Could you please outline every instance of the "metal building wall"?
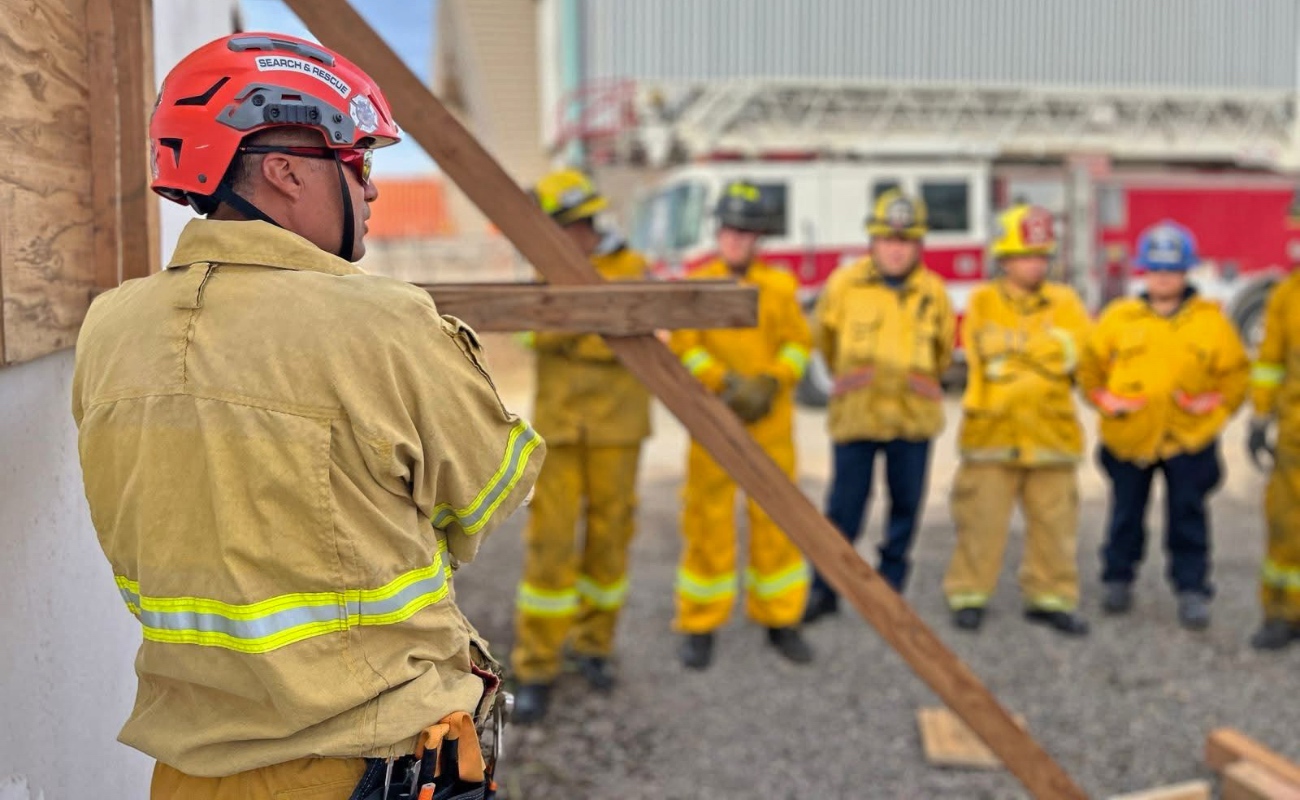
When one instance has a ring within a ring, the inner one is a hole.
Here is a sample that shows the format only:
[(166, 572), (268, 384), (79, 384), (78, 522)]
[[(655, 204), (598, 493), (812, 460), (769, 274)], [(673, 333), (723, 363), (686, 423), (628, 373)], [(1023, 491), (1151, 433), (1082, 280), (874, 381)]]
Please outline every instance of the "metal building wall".
[(762, 77), (998, 83), (1069, 86), (1276, 89), (1297, 89), (1297, 46), (1300, 41), (1300, 0), (896, 0), (582, 0), (586, 80), (623, 77), (683, 81)]

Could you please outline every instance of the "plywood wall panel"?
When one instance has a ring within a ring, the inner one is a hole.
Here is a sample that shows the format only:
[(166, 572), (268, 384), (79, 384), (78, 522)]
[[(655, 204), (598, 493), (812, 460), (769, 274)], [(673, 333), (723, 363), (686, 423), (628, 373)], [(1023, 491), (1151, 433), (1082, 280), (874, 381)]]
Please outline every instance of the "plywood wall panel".
[(11, 0), (0, 5), (0, 294), (3, 298), (4, 363), (28, 360), (72, 345), (90, 300), (95, 281), (91, 203), (91, 162), (86, 88), (88, 72), (85, 3), (74, 0)]

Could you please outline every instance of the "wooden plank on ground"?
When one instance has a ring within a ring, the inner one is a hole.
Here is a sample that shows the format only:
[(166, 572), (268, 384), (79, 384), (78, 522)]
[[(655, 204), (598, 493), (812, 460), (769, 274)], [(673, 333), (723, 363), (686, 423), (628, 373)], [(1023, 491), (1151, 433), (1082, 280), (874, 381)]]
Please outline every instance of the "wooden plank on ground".
[(1206, 741), (1205, 759), (1208, 765), (1217, 771), (1222, 771), (1235, 762), (1244, 760), (1253, 762), (1269, 770), (1288, 783), (1300, 785), (1300, 766), (1252, 739), (1240, 731), (1230, 728), (1220, 728), (1211, 732)]
[(1113, 796), (1108, 800), (1212, 800), (1212, 787), (1208, 781), (1200, 780), (1195, 780), (1187, 782), (1159, 787), (1137, 792)]
[(620, 281), (588, 286), (555, 286), (547, 284), (433, 284), (420, 286), (431, 294), (441, 313), (458, 317), (478, 331), (558, 331), (591, 332), (614, 336), (651, 334), (658, 330), (754, 327), (757, 323), (757, 288), (726, 281), (642, 282)]
[(95, 276), (93, 252), (87, 86), (86, 0), (32, 0), (0, 4), (0, 131), (0, 295), (3, 299), (4, 350), (0, 361), (7, 363), (26, 361), (72, 345), (87, 308)]
[(1266, 767), (1253, 761), (1241, 760), (1228, 765), (1223, 771), (1221, 789), (1221, 800), (1300, 800), (1300, 786), (1285, 780)]
[[(1082, 798), (1086, 795), (1032, 737), (1020, 728), (987, 688), (865, 561), (758, 446), (735, 415), (694, 380), (672, 353), (652, 335), (608, 339), (619, 359), (680, 419), (692, 435), (803, 551), (834, 587), (863, 615), (943, 701), (971, 727), (1036, 798)], [(401, 61), (346, 0), (287, 0), (287, 4), (321, 41), (354, 61), (382, 86), (401, 125), (546, 278), (552, 285), (597, 284), (601, 277), (557, 225), (547, 217)]]
[[(998, 759), (967, 725), (948, 709), (940, 707), (918, 708), (917, 720), (926, 761), (934, 766), (988, 769), (999, 769), (1003, 766)], [(1016, 721), (1023, 729), (1025, 721), (1017, 715)]]

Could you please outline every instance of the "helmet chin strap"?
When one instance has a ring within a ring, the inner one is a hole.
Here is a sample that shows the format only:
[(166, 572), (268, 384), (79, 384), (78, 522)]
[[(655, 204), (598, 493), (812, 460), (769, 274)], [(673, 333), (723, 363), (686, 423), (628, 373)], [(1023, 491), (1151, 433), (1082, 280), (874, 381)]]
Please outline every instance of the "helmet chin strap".
[(352, 261), (355, 244), (355, 215), (341, 161), (336, 152), (334, 161), (339, 183), (343, 217), (343, 226), (340, 245), (337, 255), (348, 262)]
[[(351, 262), (355, 244), (355, 215), (341, 161), (336, 154), (334, 161), (339, 184), (342, 207), (343, 223), (339, 248), (335, 255)], [(232, 208), (249, 220), (260, 220), (280, 228), (284, 227), (250, 201), (235, 192), (227, 182), (223, 181), (212, 194), (212, 198)]]

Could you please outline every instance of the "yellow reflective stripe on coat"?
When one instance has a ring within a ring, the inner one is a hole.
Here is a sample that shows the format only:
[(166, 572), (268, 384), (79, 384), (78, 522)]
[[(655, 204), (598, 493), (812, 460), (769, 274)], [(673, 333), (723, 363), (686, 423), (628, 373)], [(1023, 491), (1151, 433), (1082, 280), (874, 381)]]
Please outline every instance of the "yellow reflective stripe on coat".
[(1266, 560), (1263, 565), (1262, 572), (1262, 580), (1264, 584), (1275, 588), (1300, 591), (1300, 568), (1287, 567), (1270, 560)]
[(764, 575), (751, 568), (746, 568), (746, 586), (759, 597), (765, 599), (770, 599), (778, 596), (792, 589), (808, 584), (810, 580), (810, 571), (805, 563), (800, 562), (775, 573)]
[(1251, 382), (1253, 386), (1265, 388), (1272, 388), (1280, 386), (1285, 377), (1285, 369), (1284, 364), (1264, 362), (1256, 362), (1252, 365), (1251, 374)]
[(533, 586), (522, 581), (518, 588), (517, 605), (518, 609), (526, 614), (549, 617), (561, 617), (573, 615), (579, 610), (579, 596), (576, 589), (549, 590)]
[(139, 583), (121, 575), (115, 578), (124, 601), (143, 626), (144, 639), (156, 642), (210, 646), (251, 654), (264, 653), (320, 635), (345, 631), (352, 627), (387, 625), (402, 622), (421, 610), (442, 600), (448, 595), (451, 570), (443, 557), (447, 546), (441, 541), (431, 565), (406, 573), (377, 589), (350, 589), (339, 592), (292, 593), (249, 604), (233, 604), (202, 597), (155, 597), (141, 594)]
[(796, 380), (802, 378), (807, 366), (810, 356), (808, 348), (794, 343), (788, 343), (779, 350), (777, 359), (791, 368), (794, 373)]
[(693, 347), (681, 356), (681, 360), (691, 374), (697, 376), (715, 363), (714, 359), (704, 347)]
[(457, 522), (466, 534), (475, 534), (489, 522), (497, 509), (515, 487), (525, 471), (530, 454), (542, 443), (541, 437), (525, 422), (521, 420), (512, 429), (508, 439), (501, 466), (470, 504), (460, 509), (454, 509), (448, 504), (441, 504), (434, 509), (432, 523), (435, 528), (444, 529), (453, 521)]
[(628, 590), (629, 585), (626, 576), (611, 584), (603, 585), (586, 576), (579, 576), (576, 583), (576, 587), (579, 594), (594, 607), (603, 610), (614, 610), (620, 608), (624, 603)]
[(1078, 350), (1074, 339), (1069, 331), (1059, 328), (1052, 328), (1047, 332), (1060, 343), (1064, 357), (1063, 370), (1068, 373), (1074, 371), (1078, 364)]
[(726, 599), (734, 596), (736, 592), (736, 573), (730, 572), (714, 578), (708, 578), (695, 574), (684, 568), (679, 568), (677, 575), (677, 584), (676, 588), (679, 595), (696, 602), (705, 603)]

